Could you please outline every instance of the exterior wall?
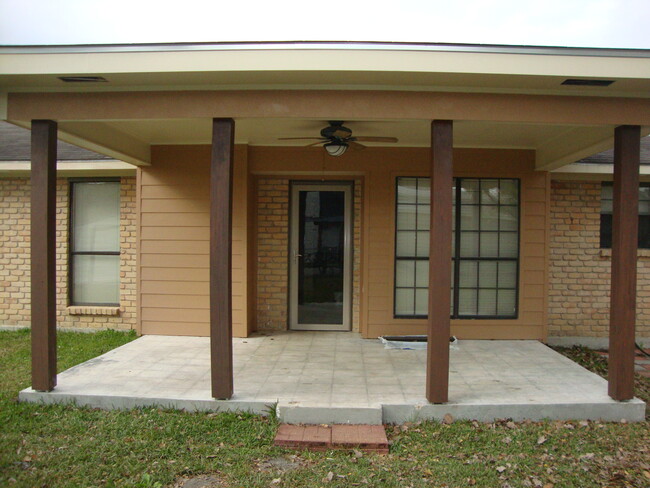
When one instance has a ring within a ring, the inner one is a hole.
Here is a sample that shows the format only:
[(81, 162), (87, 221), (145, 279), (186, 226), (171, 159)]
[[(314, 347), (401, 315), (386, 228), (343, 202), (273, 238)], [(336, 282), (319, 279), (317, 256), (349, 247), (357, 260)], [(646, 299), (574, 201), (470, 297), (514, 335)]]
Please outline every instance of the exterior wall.
[[(257, 285), (256, 316), (257, 329), (287, 330), (288, 324), (289, 263), (288, 259), (289, 237), (289, 209), (290, 179), (285, 177), (271, 176), (258, 176), (256, 185), (257, 191), (255, 204), (256, 212), (256, 228), (257, 268), (256, 281)], [(359, 331), (361, 259), (361, 234), (362, 180), (357, 177), (354, 181), (353, 210), (353, 245), (352, 314), (352, 330)], [(305, 181), (307, 177), (303, 176), (297, 179)]]
[[(360, 213), (363, 224), (360, 239), (360, 289), (359, 330), (366, 338), (386, 334), (421, 334), (426, 332), (427, 321), (420, 319), (394, 319), (393, 314), (395, 180), (396, 176), (427, 176), (429, 172), (429, 150), (425, 148), (368, 148), (362, 151), (351, 151), (338, 158), (328, 157), (321, 148), (292, 148), (250, 147), (248, 165), (252, 174), (277, 178), (300, 179), (363, 179), (363, 205)], [(473, 177), (512, 177), (521, 179), (521, 223), (519, 315), (517, 319), (505, 320), (452, 320), (452, 333), (462, 338), (483, 338), (542, 339), (546, 338), (548, 241), (549, 181), (547, 173), (534, 171), (534, 153), (530, 151), (456, 149), (454, 153), (455, 176)]]
[[(607, 337), (609, 332), (611, 250), (600, 249), (600, 209), (601, 183), (596, 181), (553, 181), (551, 185), (551, 204), (550, 280), (549, 301), (549, 336)], [(637, 265), (637, 337), (650, 337), (650, 251), (641, 249)]]
[[(152, 166), (140, 169), (138, 182), (140, 195), (139, 276), (140, 329), (142, 334), (209, 335), (209, 196), (210, 146), (153, 146), (152, 151)], [(232, 259), (233, 281), (233, 335), (246, 336), (252, 326), (248, 305), (248, 226), (246, 148), (238, 145), (235, 151), (235, 165), (233, 179), (233, 246)]]
[[(288, 197), (288, 180), (356, 180), (359, 194), (355, 195), (356, 209), (355, 268), (359, 270), (354, 286), (359, 290), (355, 305), (355, 325), (365, 338), (388, 334), (425, 334), (427, 322), (421, 319), (395, 319), (393, 315), (395, 180), (396, 176), (428, 176), (430, 151), (426, 148), (368, 148), (362, 151), (351, 151), (338, 158), (328, 157), (321, 148), (239, 146), (235, 147), (235, 170), (233, 188), (233, 334), (243, 337), (256, 328), (286, 328)], [(139, 247), (140, 305), (141, 333), (149, 334), (209, 335), (209, 212), (208, 183), (210, 146), (155, 146), (152, 150), (153, 164), (139, 171), (140, 218)], [(470, 177), (512, 177), (521, 180), (521, 206), (519, 314), (515, 320), (452, 320), (452, 332), (462, 338), (546, 339), (547, 305), (548, 226), (550, 185), (547, 173), (534, 171), (534, 153), (530, 151), (457, 149), (454, 153), (455, 175)]]
[[(107, 328), (127, 330), (136, 327), (136, 265), (136, 212), (135, 177), (122, 177), (121, 182), (120, 207), (120, 245), (121, 249), (120, 272), (120, 306), (116, 316), (105, 307), (68, 307), (68, 236), (69, 214), (69, 184), (67, 179), (57, 179), (56, 213), (57, 237), (57, 323), (59, 327), (94, 329)], [(28, 178), (0, 179), (0, 326), (29, 326), (31, 320), (30, 281), (30, 183)]]

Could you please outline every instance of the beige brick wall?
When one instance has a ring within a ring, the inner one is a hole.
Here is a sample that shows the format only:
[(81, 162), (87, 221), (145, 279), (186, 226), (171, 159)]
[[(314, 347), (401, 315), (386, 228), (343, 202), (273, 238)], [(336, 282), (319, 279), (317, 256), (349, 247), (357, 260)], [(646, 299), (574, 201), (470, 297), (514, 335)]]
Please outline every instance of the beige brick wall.
[[(272, 177), (259, 177), (257, 181), (256, 203), (257, 277), (256, 322), (258, 330), (270, 329), (277, 330), (286, 330), (288, 325), (288, 285), (289, 191), (289, 179)], [(354, 237), (352, 317), (352, 329), (359, 331), (360, 293), (361, 208), (362, 196), (362, 181), (357, 179), (354, 186), (354, 218), (353, 229)]]
[[(600, 204), (601, 182), (553, 181), (551, 188), (551, 224), (550, 243), (549, 336), (607, 337), (608, 333), (610, 276), (611, 260), (609, 250), (600, 250)], [(650, 338), (650, 252), (640, 249), (638, 262), (637, 301), (637, 336)]]
[[(135, 302), (136, 292), (135, 267), (136, 251), (135, 247), (136, 235), (135, 177), (122, 177), (121, 182), (121, 219), (120, 308), (118, 315), (94, 315), (88, 314), (70, 315), (67, 306), (68, 234), (69, 188), (68, 179), (58, 179), (56, 201), (57, 235), (57, 325), (61, 327), (90, 328), (134, 329), (136, 324), (136, 311)], [(30, 326), (30, 183), (28, 178), (0, 179), (0, 326)]]

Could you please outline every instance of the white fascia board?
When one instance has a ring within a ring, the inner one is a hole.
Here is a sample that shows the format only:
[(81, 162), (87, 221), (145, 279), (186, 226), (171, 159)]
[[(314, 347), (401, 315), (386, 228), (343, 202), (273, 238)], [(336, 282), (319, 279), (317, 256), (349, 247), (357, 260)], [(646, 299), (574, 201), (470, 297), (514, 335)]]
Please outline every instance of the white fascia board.
[[(128, 163), (117, 161), (99, 161), (86, 160), (82, 161), (61, 161), (57, 162), (57, 176), (65, 177), (72, 176), (134, 176), (136, 173), (136, 167)], [(12, 177), (29, 176), (31, 172), (31, 163), (28, 161), (11, 161), (7, 162), (0, 162), (0, 177)]]

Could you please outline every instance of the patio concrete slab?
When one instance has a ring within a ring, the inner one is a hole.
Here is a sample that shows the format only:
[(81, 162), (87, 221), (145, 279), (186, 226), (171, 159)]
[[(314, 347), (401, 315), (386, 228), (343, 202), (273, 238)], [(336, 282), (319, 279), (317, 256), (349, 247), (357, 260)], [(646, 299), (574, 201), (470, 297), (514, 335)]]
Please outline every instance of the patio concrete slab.
[(421, 419), (441, 419), (449, 412), (454, 418), (487, 421), (497, 418), (530, 419), (591, 419), (640, 421), (644, 419), (646, 405), (638, 399), (618, 403), (607, 396), (607, 382), (537, 341), (459, 341), (458, 348), (451, 351), (450, 382), (450, 402), (443, 405), (429, 405), (424, 397), (426, 351), (385, 349), (377, 340), (362, 339), (358, 334), (330, 332), (284, 332), (234, 340), (234, 374), (235, 394), (231, 400), (220, 401), (210, 398), (209, 339), (199, 337), (145, 336), (59, 374), (57, 388), (49, 394), (25, 389), (19, 394), (22, 401), (53, 403), (73, 403), (101, 408), (128, 408), (154, 406), (189, 410), (238, 411), (266, 414), (275, 409), (281, 421), (287, 423), (334, 423), (367, 424), (396, 423)]

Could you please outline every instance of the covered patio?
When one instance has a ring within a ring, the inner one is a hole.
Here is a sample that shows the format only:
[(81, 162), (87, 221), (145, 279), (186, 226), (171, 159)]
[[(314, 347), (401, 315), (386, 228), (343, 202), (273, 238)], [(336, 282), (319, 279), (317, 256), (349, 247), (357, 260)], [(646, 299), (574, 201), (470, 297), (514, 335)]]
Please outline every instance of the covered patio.
[(28, 402), (65, 403), (110, 409), (156, 406), (194, 411), (242, 411), (268, 415), (275, 409), (280, 421), (287, 423), (342, 423), (365, 424), (399, 423), (427, 419), (442, 420), (448, 413), (455, 419), (475, 419), (488, 422), (498, 418), (527, 419), (589, 419), (643, 421), (646, 405), (638, 399), (618, 403), (608, 396), (606, 381), (537, 341), (461, 341), (450, 352), (449, 403), (442, 405), (430, 405), (424, 396), (426, 350), (385, 349), (378, 340), (362, 339), (357, 333), (307, 332), (283, 332), (233, 340), (235, 393), (230, 400), (214, 400), (211, 395), (209, 338), (196, 337), (146, 336), (61, 373), (55, 390), (48, 393), (27, 389), (20, 393), (20, 399)]
[[(646, 53), (581, 50), (491, 50), (422, 45), (405, 56), (401, 48), (362, 45), (335, 49), (312, 46), (266, 50), (232, 46), (200, 46), (184, 72), (175, 71), (185, 52), (131, 53), (115, 49), (113, 61), (71, 49), (58, 54), (56, 71), (27, 73), (21, 64), (28, 50), (6, 54), (17, 66), (6, 74), (6, 120), (32, 129), (31, 278), (33, 389), (21, 395), (24, 400), (65, 401), (111, 406), (162, 405), (183, 408), (228, 408), (263, 412), (277, 400), (282, 421), (392, 422), (420, 417), (501, 418), (569, 418), (640, 419), (643, 414), (633, 388), (638, 201), (634, 189), (639, 185), (639, 142), (650, 126)], [(365, 195), (361, 257), (359, 331), (366, 337), (376, 337), (375, 324), (385, 333), (427, 333), (429, 352), (383, 351), (375, 341), (366, 342), (355, 335), (296, 334), (231, 340), (233, 335), (246, 335), (265, 325), (253, 317), (257, 259), (247, 235), (253, 180), (262, 161), (265, 173), (295, 179), (364, 178)], [(139, 234), (138, 239), (139, 333), (148, 334), (147, 325), (166, 322), (155, 334), (207, 335), (211, 338), (147, 337), (56, 377), (56, 142), (57, 136), (138, 165)], [(609, 385), (535, 342), (462, 341), (450, 359), (448, 343), (451, 334), (479, 339), (546, 339), (548, 288), (548, 171), (614, 145), (614, 168)], [(521, 217), (516, 218), (516, 269), (512, 313), (506, 317), (487, 313), (452, 317), (450, 289), (462, 287), (451, 261), (463, 257), (452, 248), (454, 202), (452, 190), (457, 174), (475, 177), (510, 177), (522, 180)], [(417, 229), (427, 234), (426, 308), (404, 319), (393, 306), (395, 176), (430, 177), (428, 226)], [(297, 148), (283, 139), (309, 138), (327, 120), (343, 120), (371, 128), (372, 135), (401, 141), (395, 149), (377, 146), (330, 161), (321, 148)], [(104, 84), (100, 91), (66, 84), (60, 73), (84, 73)], [(346, 402), (353, 403), (357, 417), (346, 415)]]

